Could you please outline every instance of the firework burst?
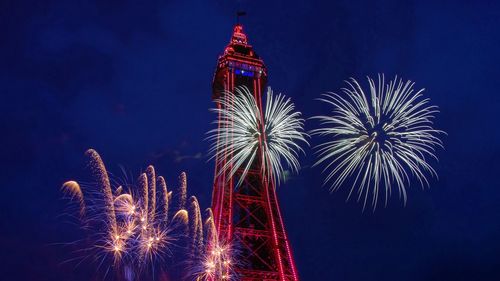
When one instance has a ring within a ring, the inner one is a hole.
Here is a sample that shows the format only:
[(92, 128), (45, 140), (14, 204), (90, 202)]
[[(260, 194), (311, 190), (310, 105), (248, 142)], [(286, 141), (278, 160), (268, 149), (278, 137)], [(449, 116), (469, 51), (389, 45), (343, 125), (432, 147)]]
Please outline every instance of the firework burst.
[[(83, 225), (89, 236), (85, 241), (93, 243), (89, 248), (82, 248), (82, 252), (89, 253), (82, 260), (90, 259), (98, 263), (98, 268), (105, 268), (106, 275), (111, 269), (117, 279), (131, 280), (154, 279), (156, 274), (166, 274), (170, 268), (166, 268), (168, 259), (175, 254), (177, 258), (187, 259), (186, 263), (190, 264), (205, 252), (204, 235), (202, 218), (198, 201), (195, 196), (190, 197), (187, 205), (187, 178), (185, 173), (181, 173), (179, 180), (178, 209), (171, 213), (172, 191), (168, 191), (165, 179), (157, 175), (153, 166), (148, 166), (145, 172), (141, 174), (136, 185), (125, 183), (114, 185), (99, 154), (94, 150), (87, 150), (86, 155), (96, 183), (91, 185), (82, 185), (75, 181), (69, 181), (63, 184), (62, 191), (72, 200), (78, 204)], [(207, 233), (212, 241), (217, 235), (211, 227)], [(209, 211), (210, 218), (206, 224), (214, 223)], [(180, 272), (190, 270), (180, 268)], [(180, 244), (187, 245), (185, 250)]]
[(203, 250), (199, 252), (199, 255), (193, 258), (194, 263), (191, 269), (192, 275), (196, 281), (213, 280), (238, 280), (236, 272), (234, 271), (235, 255), (235, 251), (231, 246), (233, 244), (221, 241), (216, 231), (213, 216), (211, 209), (207, 209), (207, 217), (205, 221), (205, 242)]
[(375, 210), (381, 192), (383, 191), (386, 205), (393, 185), (396, 186), (400, 197), (406, 203), (407, 198), (406, 187), (411, 181), (410, 175), (415, 177), (423, 187), (429, 184), (426, 175), (437, 176), (436, 171), (427, 163), (427, 158), (435, 158), (435, 147), (443, 147), (438, 136), (444, 132), (433, 128), (433, 119), (439, 108), (429, 104), (430, 100), (422, 95), (423, 89), (415, 92), (411, 81), (404, 82), (396, 78), (386, 84), (383, 75), (378, 75), (378, 83), (368, 77), (370, 95), (366, 94), (355, 78), (347, 82), (348, 87), (342, 89), (342, 95), (334, 93), (325, 94), (320, 100), (333, 107), (332, 115), (313, 117), (320, 120), (322, 128), (313, 130), (311, 134), (330, 137), (330, 140), (317, 146), (318, 159), (315, 165), (326, 164), (324, 169), (328, 174), (324, 183), (331, 183), (331, 190), (337, 190), (348, 178), (353, 182), (349, 194), (349, 198), (357, 186), (357, 199), (363, 201), (364, 209), (370, 196), (372, 205)]
[(231, 244), (216, 240), (208, 243), (207, 245), (207, 249), (204, 253), (199, 260), (197, 269), (199, 272), (195, 274), (195, 280), (199, 281), (208, 280), (237, 280), (237, 276), (234, 270), (234, 262), (232, 258), (234, 254), (234, 250), (230, 246)]
[(266, 99), (265, 111), (261, 108), (260, 103), (246, 87), (237, 87), (234, 93), (227, 92), (217, 101), (218, 107), (211, 110), (219, 115), (218, 128), (210, 131), (208, 139), (212, 142), (210, 152), (222, 168), (221, 173), (227, 173), (232, 177), (238, 170), (242, 171), (238, 184), (239, 186), (255, 161), (263, 160), (262, 172), (268, 179), (278, 184), (282, 179), (285, 169), (288, 168), (295, 172), (299, 170), (298, 154), (303, 151), (299, 143), (303, 142), (307, 144), (307, 134), (303, 132), (304, 121), (301, 117), (301, 113), (296, 111), (293, 102), (282, 94), (274, 95), (272, 89), (268, 88)]

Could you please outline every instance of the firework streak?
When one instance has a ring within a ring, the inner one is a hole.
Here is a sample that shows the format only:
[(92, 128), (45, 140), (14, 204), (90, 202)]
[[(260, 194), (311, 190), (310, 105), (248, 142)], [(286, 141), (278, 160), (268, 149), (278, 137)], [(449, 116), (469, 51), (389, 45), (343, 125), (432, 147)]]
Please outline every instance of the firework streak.
[[(148, 166), (145, 172), (140, 175), (136, 184), (122, 183), (113, 188), (112, 182), (100, 155), (94, 150), (90, 149), (86, 153), (95, 184), (82, 185), (75, 181), (68, 181), (62, 185), (62, 192), (77, 204), (83, 228), (92, 244), (89, 248), (81, 251), (86, 253), (82, 260), (92, 260), (96, 262), (96, 272), (104, 272), (104, 279), (130, 280), (163, 280), (169, 271), (183, 272), (175, 278), (186, 280), (204, 280), (214, 278), (233, 279), (230, 245), (220, 244), (214, 225), (214, 221), (211, 210), (207, 209), (204, 223), (197, 198), (192, 195), (187, 201), (187, 176), (182, 172), (179, 178), (179, 193), (176, 197), (178, 209), (171, 211), (172, 191), (168, 191), (167, 184), (163, 177), (157, 176), (153, 166)], [(168, 263), (175, 258), (176, 264)]]

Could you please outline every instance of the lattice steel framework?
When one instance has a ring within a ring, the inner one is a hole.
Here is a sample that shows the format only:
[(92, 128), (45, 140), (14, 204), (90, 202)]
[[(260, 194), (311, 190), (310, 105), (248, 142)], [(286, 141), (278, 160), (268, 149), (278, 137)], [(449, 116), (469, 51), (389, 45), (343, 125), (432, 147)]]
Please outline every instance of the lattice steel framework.
[[(261, 175), (261, 167), (262, 159), (257, 159), (252, 164), (252, 168), (240, 186), (235, 186), (241, 173), (237, 173), (232, 179), (228, 174), (219, 173), (225, 159), (217, 159), (215, 170), (214, 184), (212, 203), (216, 226), (220, 239), (230, 242), (233, 246), (234, 258), (238, 260), (235, 264), (238, 280), (249, 281), (266, 280), (297, 281), (298, 277), (281, 214), (274, 186)], [(224, 52), (219, 58), (213, 82), (213, 98), (216, 99), (226, 92), (234, 93), (234, 88), (243, 85), (249, 88), (262, 108), (262, 96), (267, 80), (267, 73), (264, 63), (253, 50), (252, 46), (248, 44), (247, 37), (241, 24), (236, 24), (231, 40)]]

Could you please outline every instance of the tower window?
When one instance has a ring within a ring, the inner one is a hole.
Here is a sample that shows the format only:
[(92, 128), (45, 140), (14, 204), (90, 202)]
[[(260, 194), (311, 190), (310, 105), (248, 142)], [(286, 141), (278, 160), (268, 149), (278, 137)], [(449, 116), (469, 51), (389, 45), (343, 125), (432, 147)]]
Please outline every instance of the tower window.
[(235, 74), (249, 77), (253, 77), (254, 76), (254, 72), (252, 71), (245, 70), (239, 69), (235, 69)]

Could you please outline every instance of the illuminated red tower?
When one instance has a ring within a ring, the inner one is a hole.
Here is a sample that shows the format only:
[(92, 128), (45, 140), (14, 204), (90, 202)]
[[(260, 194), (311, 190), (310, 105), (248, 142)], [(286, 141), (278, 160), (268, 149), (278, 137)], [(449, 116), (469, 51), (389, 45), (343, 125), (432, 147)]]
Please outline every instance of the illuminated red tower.
[[(220, 239), (230, 242), (233, 246), (237, 261), (235, 270), (238, 276), (237, 280), (250, 281), (275, 280), (286, 281), (290, 280), (297, 281), (298, 277), (279, 207), (275, 190), (273, 183), (267, 181), (260, 172), (262, 159), (256, 159), (252, 167), (241, 185), (235, 186), (241, 174), (237, 172), (233, 179), (228, 174), (220, 173), (222, 165), (216, 165), (212, 203), (216, 226)], [(230, 43), (219, 58), (213, 82), (213, 98), (216, 99), (225, 93), (232, 92), (236, 86), (246, 86), (254, 95), (260, 107), (262, 107), (262, 96), (267, 80), (267, 73), (264, 63), (253, 50), (252, 46), (248, 44), (247, 37), (241, 24), (236, 24)], [(217, 163), (223, 163), (225, 159), (217, 159)], [(219, 102), (217, 106), (222, 106)]]

